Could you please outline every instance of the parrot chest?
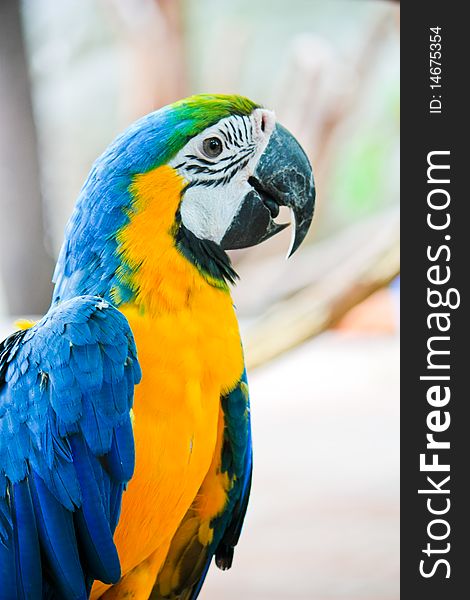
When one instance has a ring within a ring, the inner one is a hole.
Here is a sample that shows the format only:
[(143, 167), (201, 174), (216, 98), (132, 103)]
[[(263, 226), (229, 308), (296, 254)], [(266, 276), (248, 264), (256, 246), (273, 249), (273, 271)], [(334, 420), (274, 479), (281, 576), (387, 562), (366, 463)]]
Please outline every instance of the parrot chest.
[(136, 449), (136, 471), (123, 498), (122, 513), (116, 533), (116, 538), (123, 574), (153, 553), (161, 554), (161, 563), (165, 558), (169, 544), (177, 528), (196, 495), (210, 467), (216, 446), (221, 394), (228, 392), (238, 383), (243, 370), (243, 359), (238, 327), (230, 298), (227, 294), (223, 302), (206, 299), (206, 304), (151, 318), (141, 315), (131, 307), (123, 310), (134, 334), (143, 375), (141, 384), (136, 387), (134, 405), (134, 433)]

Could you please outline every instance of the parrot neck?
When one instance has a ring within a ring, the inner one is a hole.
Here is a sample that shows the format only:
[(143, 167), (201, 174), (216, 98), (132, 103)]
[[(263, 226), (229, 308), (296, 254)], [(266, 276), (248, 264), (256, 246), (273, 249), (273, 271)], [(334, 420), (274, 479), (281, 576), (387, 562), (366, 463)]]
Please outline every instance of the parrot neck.
[(54, 277), (55, 282), (54, 303), (79, 295), (90, 294), (102, 296), (116, 305), (134, 304), (146, 313), (176, 312), (185, 306), (201, 292), (211, 290), (231, 302), (228, 284), (233, 282), (237, 276), (226, 253), (215, 243), (200, 240), (184, 227), (179, 218), (179, 205), (186, 181), (173, 169), (166, 165), (132, 177), (132, 183), (117, 194), (115, 188), (103, 189), (103, 181), (96, 182), (92, 174), (83, 191), (67, 229), (65, 242), (61, 252)]
[(199, 240), (181, 224), (179, 213), (179, 205), (186, 182), (171, 166), (163, 166), (135, 177), (129, 191), (134, 199), (132, 211), (129, 215), (129, 221), (118, 233), (117, 238), (121, 267), (117, 273), (117, 283), (111, 291), (113, 302), (119, 304), (130, 301), (151, 312), (174, 311), (186, 305), (198, 292), (210, 287), (230, 298), (227, 281), (233, 282), (236, 276), (228, 257), (215, 243)]
[(194, 265), (195, 265), (203, 277), (210, 283), (216, 287), (228, 289), (227, 283), (234, 284), (239, 277), (232, 265), (228, 255), (219, 245), (212, 241), (208, 240), (201, 240), (182, 224), (178, 212), (177, 219), (179, 225), (176, 231), (175, 238), (176, 246), (182, 255)]

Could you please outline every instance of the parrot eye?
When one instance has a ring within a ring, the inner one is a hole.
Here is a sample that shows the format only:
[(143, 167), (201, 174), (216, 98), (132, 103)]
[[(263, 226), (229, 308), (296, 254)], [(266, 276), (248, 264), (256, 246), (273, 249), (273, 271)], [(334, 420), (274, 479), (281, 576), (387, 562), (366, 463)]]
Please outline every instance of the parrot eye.
[(202, 146), (202, 150), (205, 155), (209, 158), (214, 158), (218, 156), (222, 153), (223, 148), (222, 147), (222, 143), (220, 139), (216, 137), (211, 137), (204, 140)]

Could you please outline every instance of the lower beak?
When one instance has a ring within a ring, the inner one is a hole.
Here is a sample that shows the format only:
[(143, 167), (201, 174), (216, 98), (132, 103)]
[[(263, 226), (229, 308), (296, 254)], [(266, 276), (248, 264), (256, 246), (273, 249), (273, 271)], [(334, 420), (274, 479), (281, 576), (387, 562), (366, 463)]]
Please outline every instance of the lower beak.
[(292, 255), (305, 238), (313, 217), (315, 198), (315, 189), (312, 168), (305, 153), (295, 138), (281, 125), (277, 124), (249, 182), (253, 189), (245, 197), (229, 228), (221, 241), (221, 247), (225, 250), (249, 247), (261, 243), (287, 227), (289, 223), (279, 224), (275, 222), (280, 206), (291, 208), (293, 232), (291, 245), (288, 256)]

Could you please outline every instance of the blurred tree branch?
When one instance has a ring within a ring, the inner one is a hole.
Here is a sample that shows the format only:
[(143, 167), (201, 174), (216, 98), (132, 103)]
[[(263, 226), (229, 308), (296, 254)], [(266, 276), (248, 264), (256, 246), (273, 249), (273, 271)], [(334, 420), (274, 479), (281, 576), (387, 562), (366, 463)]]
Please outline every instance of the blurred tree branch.
[(339, 321), (349, 310), (379, 289), (390, 283), (399, 274), (399, 222), (398, 211), (387, 210), (365, 222), (356, 223), (347, 230), (335, 235), (325, 243), (304, 248), (304, 261), (297, 266), (304, 274), (297, 281), (297, 287), (304, 280), (303, 287), (287, 296), (288, 289), (284, 289), (284, 299), (277, 302), (252, 324), (245, 334), (245, 349), (247, 368), (259, 366), (306, 340), (319, 334)]
[[(351, 135), (350, 124), (353, 117), (361, 110), (364, 91), (370, 83), (391, 36), (398, 36), (397, 18), (400, 7), (384, 2), (384, 7), (370, 22), (356, 46), (352, 46), (347, 57), (341, 56), (336, 46), (319, 34), (308, 30), (293, 37), (287, 49), (285, 60), (279, 67), (278, 78), (273, 90), (273, 104), (276, 108), (276, 116), (298, 139), (312, 162), (317, 190), (315, 217), (306, 240), (315, 238), (328, 217), (327, 206), (331, 200), (330, 191), (339, 152), (344, 142), (344, 135)], [(246, 252), (239, 252), (234, 259), (235, 264), (243, 263), (247, 256), (249, 261), (262, 260), (269, 254), (284, 252), (286, 238), (282, 233), (267, 244), (261, 245)]]
[(41, 198), (36, 132), (33, 116), (30, 84), (22, 30), (19, 0), (1, 0), (0, 5), (0, 217), (0, 275), (4, 283), (9, 312), (16, 314), (38, 314), (46, 311), (50, 303), (52, 284), (53, 262), (45, 247), (43, 210)]
[(122, 109), (124, 121), (132, 120), (187, 95), (187, 79), (184, 49), (182, 0), (108, 0), (108, 4), (124, 45), (124, 63), (122, 89)]

